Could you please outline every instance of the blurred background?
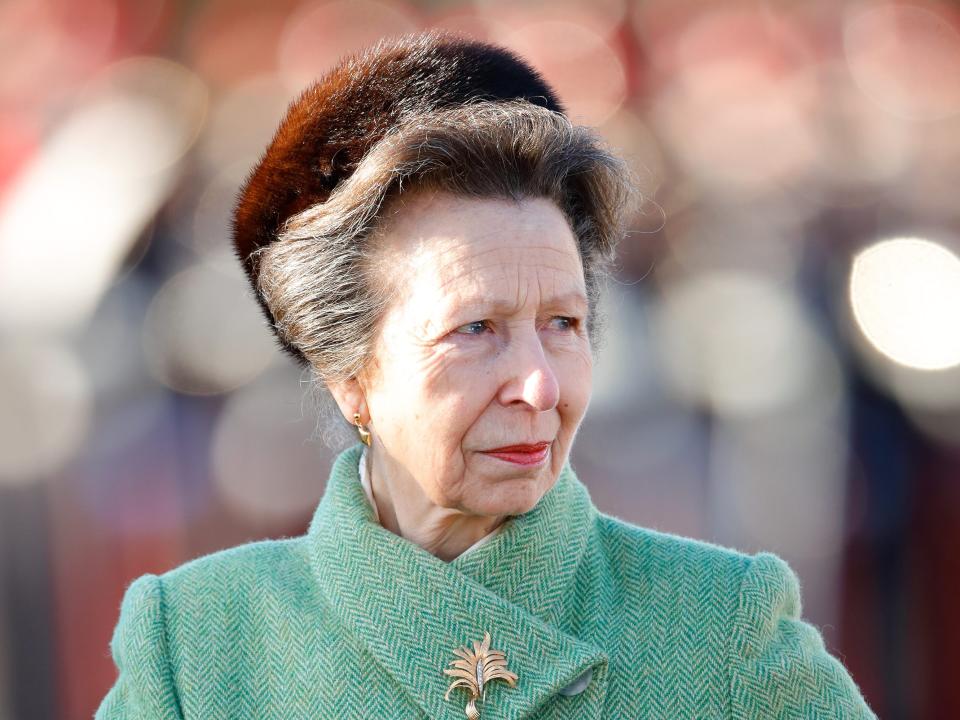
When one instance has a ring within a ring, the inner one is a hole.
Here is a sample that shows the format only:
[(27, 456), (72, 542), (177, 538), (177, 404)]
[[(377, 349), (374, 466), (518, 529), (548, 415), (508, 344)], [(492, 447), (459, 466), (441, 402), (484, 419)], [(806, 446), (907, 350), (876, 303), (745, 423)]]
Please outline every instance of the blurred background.
[(89, 718), (116, 677), (108, 646), (125, 588), (135, 578), (244, 541), (302, 534), (322, 493), (335, 448), (324, 443), (304, 374), (274, 345), (231, 249), (228, 223), (234, 195), (295, 95), (345, 53), (397, 33), (438, 26), (507, 45), (529, 59), (558, 90), (576, 122), (595, 126), (638, 172), (646, 199), (621, 247), (617, 276), (605, 298), (609, 330), (596, 369), (596, 392), (571, 459), (600, 509), (640, 525), (785, 558), (801, 578), (804, 614), (847, 667), (874, 710), (887, 720), (960, 716), (960, 380), (960, 11), (952, 4), (933, 2), (602, 0), (506, 1), (1, 0), (0, 5), (0, 718)]

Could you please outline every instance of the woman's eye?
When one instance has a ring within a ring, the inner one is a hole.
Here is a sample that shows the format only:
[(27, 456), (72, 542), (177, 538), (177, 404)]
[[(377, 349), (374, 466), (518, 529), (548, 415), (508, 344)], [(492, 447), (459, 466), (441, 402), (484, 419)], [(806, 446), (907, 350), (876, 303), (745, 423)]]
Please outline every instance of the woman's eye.
[(552, 318), (552, 321), (559, 330), (569, 330), (575, 328), (577, 323), (576, 318), (563, 316), (559, 316)]
[[(482, 320), (471, 322), (460, 326), (454, 331), (460, 334), (479, 335), (490, 329), (490, 324), (488, 320)], [(570, 331), (576, 329), (580, 323), (577, 318), (565, 316), (554, 316), (550, 321), (555, 329), (562, 331)]]
[(487, 327), (487, 321), (481, 320), (468, 323), (457, 328), (456, 332), (464, 334), (481, 334)]

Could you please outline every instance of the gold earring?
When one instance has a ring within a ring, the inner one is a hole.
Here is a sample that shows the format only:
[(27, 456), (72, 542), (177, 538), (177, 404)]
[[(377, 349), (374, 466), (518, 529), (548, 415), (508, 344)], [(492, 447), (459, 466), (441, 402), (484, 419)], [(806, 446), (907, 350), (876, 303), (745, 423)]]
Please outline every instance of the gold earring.
[(354, 413), (354, 423), (359, 431), (360, 439), (367, 447), (371, 446), (371, 433), (361, 424), (359, 413)]

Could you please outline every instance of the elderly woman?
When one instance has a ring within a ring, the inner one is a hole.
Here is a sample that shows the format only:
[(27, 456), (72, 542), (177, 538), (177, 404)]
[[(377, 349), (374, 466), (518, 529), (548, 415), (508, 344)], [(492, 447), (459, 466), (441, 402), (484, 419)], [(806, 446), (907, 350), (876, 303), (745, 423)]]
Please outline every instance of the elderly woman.
[(631, 177), (589, 130), (570, 124), (551, 88), (523, 61), (498, 47), (430, 33), (384, 43), (344, 61), (294, 102), (240, 196), (234, 222), (236, 249), (279, 342), (325, 386), (361, 441), (338, 455), (306, 536), (250, 543), (193, 560), (162, 575), (143, 575), (127, 589), (111, 647), (120, 675), (97, 713), (98, 718), (483, 718), (875, 718), (843, 665), (826, 651), (817, 629), (802, 620), (797, 576), (770, 552), (754, 555), (639, 527), (598, 511), (569, 463), (570, 448), (590, 400), (598, 288), (632, 202)]

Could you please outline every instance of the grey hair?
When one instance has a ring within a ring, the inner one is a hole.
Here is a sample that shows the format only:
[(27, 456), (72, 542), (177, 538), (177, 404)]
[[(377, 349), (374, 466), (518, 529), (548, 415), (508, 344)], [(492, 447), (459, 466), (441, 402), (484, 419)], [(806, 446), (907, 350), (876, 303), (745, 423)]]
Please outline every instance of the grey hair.
[(277, 241), (260, 249), (258, 289), (275, 318), (277, 331), (309, 360), (315, 380), (325, 384), (357, 376), (369, 359), (381, 319), (392, 298), (391, 288), (376, 271), (377, 247), (375, 233), (384, 217), (387, 202), (410, 190), (433, 189), (469, 197), (492, 197), (518, 201), (532, 196), (552, 199), (566, 216), (579, 247), (588, 298), (588, 330), (594, 352), (601, 336), (596, 309), (602, 277), (608, 273), (629, 212), (637, 198), (637, 184), (624, 161), (606, 149), (590, 129), (572, 124), (566, 116), (522, 100), (503, 102), (477, 101), (438, 111), (411, 116), (373, 145), (358, 164), (356, 170), (333, 191), (327, 201), (310, 207), (289, 218), (281, 228)]

